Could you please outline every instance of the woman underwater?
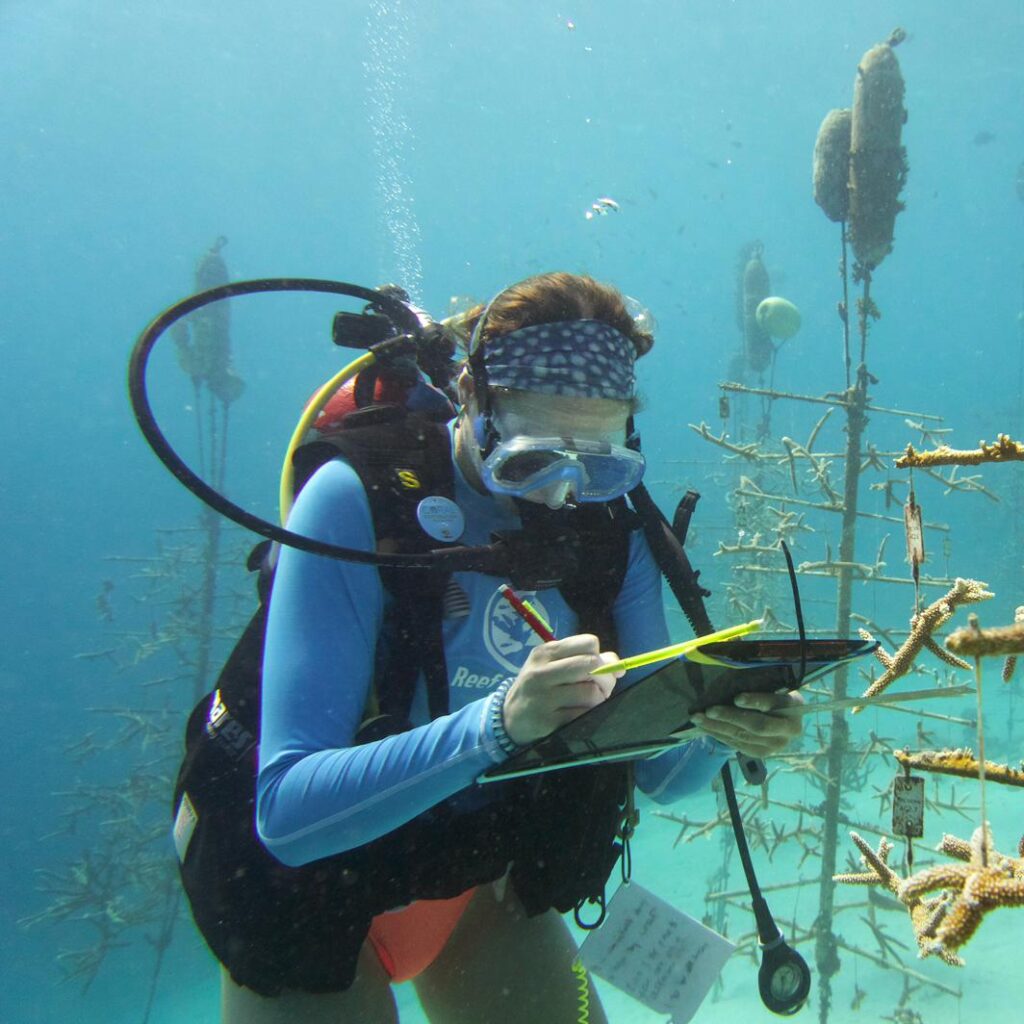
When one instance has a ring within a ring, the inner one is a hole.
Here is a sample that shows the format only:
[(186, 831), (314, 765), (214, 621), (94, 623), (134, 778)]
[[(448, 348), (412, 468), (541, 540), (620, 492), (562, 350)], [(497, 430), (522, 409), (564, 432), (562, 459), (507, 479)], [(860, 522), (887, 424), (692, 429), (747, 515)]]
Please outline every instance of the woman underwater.
[[(560, 914), (601, 892), (619, 853), (614, 839), (628, 777), (622, 765), (575, 769), (506, 783), (477, 785), (480, 773), (651, 671), (641, 669), (622, 680), (592, 671), (605, 663), (668, 644), (658, 569), (640, 529), (619, 529), (623, 565), (610, 594), (595, 582), (530, 591), (559, 639), (545, 643), (526, 632), (497, 592), (503, 579), (477, 573), (453, 573), (440, 605), (448, 708), (438, 716), (421, 675), (416, 685), (404, 730), (376, 736), (359, 731), (400, 627), (388, 613), (397, 599), (376, 568), (283, 549), (276, 571), (265, 638), (257, 827), (265, 848), (283, 865), (312, 869), (339, 859), (352, 886), (323, 894), (318, 913), (296, 920), (287, 940), (255, 934), (223, 973), (222, 1006), (225, 1024), (398, 1021), (391, 983), (410, 979), (433, 1024), (496, 1022), (567, 1022), (577, 1020), (576, 943)], [(641, 479), (643, 459), (625, 447), (627, 422), (635, 406), (634, 364), (654, 340), (633, 321), (618, 290), (583, 276), (552, 272), (516, 283), (466, 320), (471, 355), (457, 383), (463, 411), (450, 429), (455, 501), (466, 521), (459, 543), (475, 545), (550, 515), (599, 517)], [(799, 730), (799, 721), (769, 713), (798, 696), (754, 694), (706, 716), (704, 737), (635, 766), (636, 784), (658, 802), (670, 802), (706, 786), (733, 748), (761, 757), (782, 749)], [(341, 546), (373, 550), (381, 540), (360, 475), (342, 458), (322, 465), (298, 495), (288, 529)], [(556, 446), (567, 437), (602, 454), (583, 474)], [(606, 1021), (599, 999), (591, 992), (590, 1022)]]

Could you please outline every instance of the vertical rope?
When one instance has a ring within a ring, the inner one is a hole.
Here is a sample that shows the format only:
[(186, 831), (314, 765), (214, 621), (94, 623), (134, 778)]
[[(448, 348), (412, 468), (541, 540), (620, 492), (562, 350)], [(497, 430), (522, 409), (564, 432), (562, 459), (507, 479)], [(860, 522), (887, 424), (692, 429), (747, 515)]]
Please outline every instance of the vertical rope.
[[(988, 867), (988, 824), (985, 781), (986, 780), (982, 691), (982, 678), (981, 657), (975, 657), (976, 699), (976, 726), (978, 753), (978, 776), (980, 789), (981, 843), (981, 863), (983, 867)], [(972, 625), (977, 625), (977, 618), (971, 615)]]

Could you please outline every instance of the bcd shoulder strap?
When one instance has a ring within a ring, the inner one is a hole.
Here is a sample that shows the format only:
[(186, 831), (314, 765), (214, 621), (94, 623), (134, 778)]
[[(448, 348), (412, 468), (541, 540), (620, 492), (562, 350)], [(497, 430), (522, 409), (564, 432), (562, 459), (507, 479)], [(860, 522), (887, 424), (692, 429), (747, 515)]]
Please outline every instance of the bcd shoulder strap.
[(670, 526), (642, 482), (628, 496), (639, 515), (654, 558), (666, 579), (681, 609), (686, 616), (696, 636), (706, 635), (713, 630), (703, 599), (711, 594), (699, 584), (700, 570), (694, 570), (684, 549), (685, 533), (693, 507), (699, 497), (695, 492), (688, 492), (676, 512), (675, 525), (679, 530), (679, 534)]
[[(341, 430), (296, 451), (296, 479), (300, 488), (318, 467), (337, 455), (344, 456), (361, 480), (369, 502), (379, 550), (400, 553), (421, 553), (444, 545), (424, 532), (416, 515), (420, 504), (428, 496), (454, 498), (454, 474), (448, 425), (407, 413), (399, 407), (377, 406), (348, 415)], [(429, 711), (432, 719), (448, 713), (448, 682), (441, 629), (442, 599), (451, 574), (429, 569), (400, 569), (381, 567), (380, 577), (394, 604), (386, 643), (377, 646), (381, 653), (375, 672), (374, 690), (376, 706), (371, 728), (360, 733), (363, 741), (407, 727), (416, 680), (422, 670), (426, 683)]]
[(343, 455), (359, 476), (369, 499), (379, 546), (386, 543), (390, 550), (415, 553), (442, 546), (419, 527), (415, 513), (419, 502), (429, 494), (452, 498), (454, 493), (454, 471), (451, 460), (451, 448), (447, 425), (412, 414), (397, 406), (375, 406), (349, 414), (343, 422), (343, 428), (298, 448), (294, 458), (296, 493), (302, 489), (316, 470), (336, 456)]

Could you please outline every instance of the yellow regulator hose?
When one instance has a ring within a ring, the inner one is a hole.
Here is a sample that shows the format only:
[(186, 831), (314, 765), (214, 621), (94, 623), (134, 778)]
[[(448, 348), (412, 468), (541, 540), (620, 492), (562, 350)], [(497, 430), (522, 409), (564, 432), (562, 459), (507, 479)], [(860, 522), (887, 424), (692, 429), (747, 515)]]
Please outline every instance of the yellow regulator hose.
[(303, 442), (312, 424), (333, 395), (345, 384), (375, 362), (375, 357), (372, 352), (367, 352), (346, 366), (319, 388), (306, 407), (289, 441), (282, 468), (279, 487), (279, 504), (281, 525), (285, 525), (293, 502), (294, 474), (293, 457), (296, 450)]

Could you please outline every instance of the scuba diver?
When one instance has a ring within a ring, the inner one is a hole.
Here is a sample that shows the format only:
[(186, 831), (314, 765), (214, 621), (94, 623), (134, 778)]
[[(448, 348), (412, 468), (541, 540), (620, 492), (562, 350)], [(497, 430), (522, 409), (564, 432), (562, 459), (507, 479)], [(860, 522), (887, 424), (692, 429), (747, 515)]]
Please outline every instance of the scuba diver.
[[(594, 674), (601, 666), (668, 644), (659, 566), (626, 495), (637, 493), (645, 467), (631, 422), (636, 405), (634, 364), (655, 341), (615, 288), (578, 274), (548, 273), (517, 282), (462, 318), (469, 356), (455, 383), (461, 410), (454, 422), (372, 402), (344, 417), (337, 446), (296, 453), (297, 494), (286, 525), (292, 532), (336, 547), (383, 554), (437, 549), (439, 540), (482, 546), (494, 538), (524, 538), (521, 561), (508, 576), (360, 564), (281, 546), (265, 611), (250, 628), (263, 647), (247, 656), (262, 675), (256, 798), (211, 787), (194, 832), (192, 802), (205, 796), (190, 775), (175, 795), (182, 872), (198, 926), (222, 965), (223, 1024), (397, 1022), (392, 984), (410, 980), (432, 1024), (579, 1021), (582, 966), (564, 913), (604, 906), (604, 888), (628, 840), (634, 783), (660, 804), (703, 790), (735, 749), (757, 758), (781, 751), (800, 731), (800, 717), (771, 714), (801, 697), (792, 693), (751, 693), (699, 716), (703, 736), (646, 760), (581, 767), (481, 785), (480, 774), (654, 670)], [(244, 729), (224, 730), (230, 715), (218, 689), (193, 715), (189, 736), (229, 736), (240, 755), (256, 757), (255, 738)], [(509, 583), (527, 598), (557, 639), (544, 640), (515, 614), (499, 588)], [(589, 990), (589, 1024), (607, 1020), (596, 993)], [(224, 673), (238, 669), (239, 646)]]

